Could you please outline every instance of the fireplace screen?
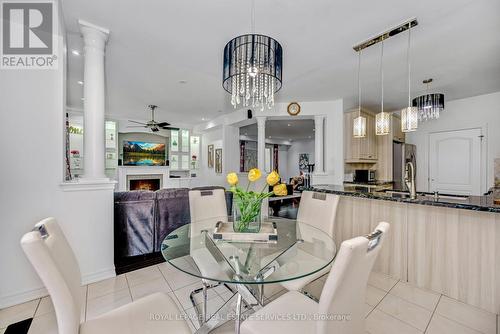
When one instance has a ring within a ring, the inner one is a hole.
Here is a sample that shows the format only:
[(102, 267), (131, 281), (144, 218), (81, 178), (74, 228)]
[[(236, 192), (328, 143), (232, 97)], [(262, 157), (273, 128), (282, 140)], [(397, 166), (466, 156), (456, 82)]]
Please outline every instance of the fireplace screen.
[(127, 175), (128, 183), (128, 190), (147, 190), (154, 191), (158, 190), (162, 188), (162, 175)]

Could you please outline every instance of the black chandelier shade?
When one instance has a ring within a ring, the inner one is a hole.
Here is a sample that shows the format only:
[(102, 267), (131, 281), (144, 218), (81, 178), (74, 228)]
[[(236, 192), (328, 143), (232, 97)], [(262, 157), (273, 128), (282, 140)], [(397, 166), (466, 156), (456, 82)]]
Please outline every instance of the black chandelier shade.
[(422, 95), (417, 97), (412, 100), (412, 106), (418, 108), (419, 116), (420, 120), (424, 120), (433, 119), (439, 118), (440, 114), (444, 109), (444, 94), (438, 93), (428, 94)]
[(282, 47), (279, 42), (268, 36), (257, 34), (245, 34), (237, 37), (228, 42), (224, 49), (223, 72), (223, 88), (232, 95), (232, 104), (234, 105), (242, 103), (245, 106), (252, 105), (274, 104), (274, 94), (281, 89), (282, 83), (282, 62), (283, 54)]

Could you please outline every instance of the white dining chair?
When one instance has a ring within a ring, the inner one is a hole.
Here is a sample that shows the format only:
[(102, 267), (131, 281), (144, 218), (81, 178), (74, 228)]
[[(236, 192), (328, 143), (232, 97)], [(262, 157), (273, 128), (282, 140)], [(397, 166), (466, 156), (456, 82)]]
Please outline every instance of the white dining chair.
[[(336, 214), (340, 196), (334, 194), (305, 191), (302, 193), (297, 216), (297, 221), (303, 223), (316, 227), (326, 233), (333, 238)], [(330, 270), (330, 265), (316, 273), (299, 279), (282, 282), (281, 285), (289, 291), (301, 291), (306, 285), (324, 275)], [(316, 261), (312, 255), (299, 251), (297, 258), (298, 261)], [(306, 240), (314, 243), (314, 240), (307, 240), (307, 234), (301, 237)]]
[[(76, 258), (71, 247), (59, 226), (54, 218), (48, 218), (36, 224), (34, 230), (25, 234), (21, 240), (22, 248), (50, 294), (54, 306), (59, 334), (127, 334), (146, 333), (150, 334), (161, 333), (191, 333), (186, 321), (182, 318), (181, 313), (173, 300), (164, 293), (156, 293), (120, 307), (89, 321), (81, 323), (81, 274)], [(163, 317), (159, 321), (156, 316)]]
[(319, 303), (297, 291), (290, 291), (270, 303), (252, 315), (241, 324), (241, 334), (258, 334), (262, 333), (305, 334), (359, 334), (365, 332), (364, 318), (364, 308), (366, 289), (369, 275), (389, 229), (389, 223), (380, 222), (372, 234), (364, 237), (357, 237), (343, 242), (337, 255), (322, 291)]
[[(196, 240), (192, 237), (198, 236), (202, 238), (202, 232), (208, 228), (213, 228), (218, 221), (227, 222), (228, 220), (227, 209), (224, 189), (215, 189), (211, 190), (189, 190), (189, 201), (191, 221), (190, 230), (191, 240)], [(207, 249), (198, 245), (191, 244), (190, 254), (202, 276), (216, 278), (223, 280), (227, 279), (224, 273), (219, 269), (220, 267), (217, 262)], [(203, 292), (202, 311), (202, 317), (203, 321), (207, 321), (207, 301), (208, 289), (217, 287), (220, 283), (202, 279), (202, 290), (197, 289), (193, 291), (190, 296), (192, 303), (195, 304), (194, 295), (200, 292)]]

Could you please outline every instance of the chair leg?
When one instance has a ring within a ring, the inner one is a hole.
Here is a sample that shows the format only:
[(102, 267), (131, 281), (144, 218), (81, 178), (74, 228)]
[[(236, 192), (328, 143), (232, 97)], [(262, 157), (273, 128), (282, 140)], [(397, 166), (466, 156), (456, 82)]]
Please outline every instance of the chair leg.
[(240, 334), (241, 311), (242, 297), (240, 293), (238, 293), (237, 297), (236, 308), (235, 327), (235, 332), (236, 334)]
[(203, 282), (203, 299), (202, 312), (202, 316), (203, 322), (206, 322), (207, 320), (207, 286), (206, 282)]

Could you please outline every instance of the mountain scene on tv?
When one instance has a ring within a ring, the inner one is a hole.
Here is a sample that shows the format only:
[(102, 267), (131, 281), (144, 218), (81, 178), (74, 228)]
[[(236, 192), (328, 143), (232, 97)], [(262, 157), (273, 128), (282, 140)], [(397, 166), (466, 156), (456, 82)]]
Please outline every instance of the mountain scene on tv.
[(165, 144), (152, 143), (133, 141), (124, 141), (123, 148), (123, 165), (142, 166), (161, 166), (165, 165)]

